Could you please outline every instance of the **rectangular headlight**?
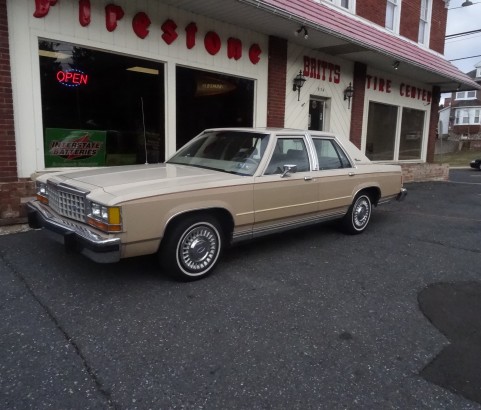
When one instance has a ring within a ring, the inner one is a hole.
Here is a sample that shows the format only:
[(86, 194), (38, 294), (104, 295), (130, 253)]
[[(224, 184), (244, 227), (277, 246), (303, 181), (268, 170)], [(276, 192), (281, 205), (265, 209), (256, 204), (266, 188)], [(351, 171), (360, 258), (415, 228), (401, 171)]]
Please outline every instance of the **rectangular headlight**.
[(47, 185), (44, 183), (36, 181), (36, 197), (38, 201), (44, 203), (44, 204), (48, 204), (48, 198)]
[(88, 216), (87, 222), (91, 225), (106, 232), (118, 232), (122, 231), (121, 214), (120, 207), (111, 207), (100, 204), (99, 203), (91, 202), (90, 205), (91, 212)]

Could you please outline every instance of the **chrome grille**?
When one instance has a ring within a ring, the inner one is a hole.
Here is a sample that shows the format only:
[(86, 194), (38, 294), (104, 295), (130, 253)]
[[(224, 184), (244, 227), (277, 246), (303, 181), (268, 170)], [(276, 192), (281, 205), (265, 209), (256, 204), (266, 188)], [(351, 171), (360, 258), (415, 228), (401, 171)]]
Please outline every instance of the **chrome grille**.
[(68, 218), (83, 222), (86, 222), (86, 193), (74, 189), (66, 186), (58, 185), (48, 182), (47, 187), (47, 193), (50, 207), (59, 214)]

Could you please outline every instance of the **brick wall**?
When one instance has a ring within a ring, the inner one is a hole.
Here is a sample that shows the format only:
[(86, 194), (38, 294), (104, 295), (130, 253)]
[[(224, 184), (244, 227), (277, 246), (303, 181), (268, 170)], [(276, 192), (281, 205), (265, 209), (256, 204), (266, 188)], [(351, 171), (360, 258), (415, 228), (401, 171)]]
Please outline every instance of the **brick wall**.
[(400, 24), (400, 35), (409, 39), (417, 43), (418, 39), (419, 24), (421, 8), (420, 7), (420, 0), (406, 0), (402, 2)]
[(6, 5), (6, 0), (0, 0), (0, 183), (15, 181), (17, 178), (17, 171), (16, 150), (14, 129), (13, 116), (13, 107), (10, 62), (7, 14)]
[(267, 113), (267, 127), (284, 127), (285, 115), (286, 76), (287, 58), (287, 40), (271, 36), (269, 39), (269, 52), (268, 75), (268, 90)]
[(364, 111), (364, 106), (366, 82), (367, 65), (355, 61), (353, 76), (353, 82), (354, 94), (351, 103), (351, 114), (350, 137), (351, 142), (361, 149), (363, 119)]
[(25, 222), (25, 210), (24, 203), (26, 199), (34, 194), (34, 183), (28, 179), (19, 179), (17, 172), (16, 147), (13, 116), (14, 116), (13, 106), (8, 31), (6, 0), (0, 0), (0, 225), (22, 222)]
[(411, 164), (401, 164), (402, 169), (403, 177), (404, 182), (412, 182), (435, 181), (447, 181), (449, 177), (449, 164), (444, 164), (415, 163)]
[(385, 1), (373, 0), (367, 1), (358, 1), (356, 5), (356, 14), (370, 21), (383, 27), (385, 27), (386, 11), (386, 6)]
[(444, 0), (433, 0), (432, 13), (430, 36), (430, 48), (435, 51), (444, 54), (445, 37), (446, 33), (447, 14), (448, 10), (446, 9)]

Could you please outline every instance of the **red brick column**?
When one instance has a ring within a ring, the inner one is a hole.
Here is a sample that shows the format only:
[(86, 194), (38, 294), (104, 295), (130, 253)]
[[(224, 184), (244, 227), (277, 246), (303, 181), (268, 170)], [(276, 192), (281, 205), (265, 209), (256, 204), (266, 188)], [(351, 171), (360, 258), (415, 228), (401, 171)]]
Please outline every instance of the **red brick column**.
[(0, 0), (0, 183), (5, 182), (17, 181), (17, 172), (16, 149), (14, 128), (13, 115), (13, 105), (11, 75), (9, 49), (8, 26), (7, 17), (6, 0)]
[(361, 148), (364, 109), (365, 91), (366, 81), (367, 65), (355, 61), (353, 76), (353, 86), (354, 92), (351, 104), (351, 114), (350, 137), (350, 141), (359, 148)]
[(439, 111), (438, 113), (440, 99), (441, 95), (440, 88), (435, 86), (432, 90), (432, 95), (430, 115), (430, 122), (428, 140), (427, 153), (426, 162), (430, 163), (434, 163), (434, 157), (436, 137), (439, 118)]
[(31, 197), (34, 193), (34, 183), (29, 179), (18, 179), (16, 152), (16, 145), (14, 125), (14, 116), (9, 46), (7, 11), (6, 0), (0, 0), (0, 225), (12, 224), (16, 223), (25, 222), (26, 211), (24, 205), (26, 198)]
[(269, 39), (268, 81), (267, 121), (267, 127), (278, 127), (283, 128), (285, 120), (285, 107), (287, 59), (287, 40), (271, 36)]

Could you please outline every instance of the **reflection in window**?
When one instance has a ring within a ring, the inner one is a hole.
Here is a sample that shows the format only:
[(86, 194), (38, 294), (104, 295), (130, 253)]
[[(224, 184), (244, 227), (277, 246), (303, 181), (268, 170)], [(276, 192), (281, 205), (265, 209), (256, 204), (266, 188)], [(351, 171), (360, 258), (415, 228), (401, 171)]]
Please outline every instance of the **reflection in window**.
[(306, 146), (302, 138), (282, 138), (277, 141), (274, 151), (268, 166), (265, 172), (266, 175), (283, 173), (285, 165), (296, 165), (297, 169), (296, 172), (304, 172), (309, 171), (310, 167)]
[(116, 165), (162, 162), (164, 158), (164, 76), (163, 65), (151, 61), (108, 53), (90, 49), (63, 42), (39, 40), (40, 75), (45, 151), (45, 167)]
[(390, 30), (394, 32), (398, 32), (398, 21), (399, 11), (398, 0), (387, 0), (386, 5), (386, 18), (385, 27)]
[(319, 163), (319, 170), (335, 169), (351, 167), (351, 165), (344, 152), (337, 145), (334, 141), (326, 139), (319, 139), (317, 138), (313, 140), (317, 155)]
[(223, 127), (253, 127), (254, 92), (255, 84), (253, 80), (193, 69), (185, 67), (176, 67), (177, 132), (177, 147), (179, 148), (189, 141), (205, 129)]
[(403, 108), (402, 115), (401, 132), (399, 154), (399, 160), (421, 159), (421, 153), (423, 134), (424, 126), (425, 112), (423, 111), (407, 108)]
[(366, 147), (366, 156), (370, 159), (375, 161), (386, 160), (394, 160), (394, 154), (398, 108), (395, 106), (371, 102), (370, 101), (369, 108)]
[(431, 9), (430, 0), (421, 0), (421, 8), (419, 28), (418, 37), (418, 43), (428, 45), (431, 14)]

